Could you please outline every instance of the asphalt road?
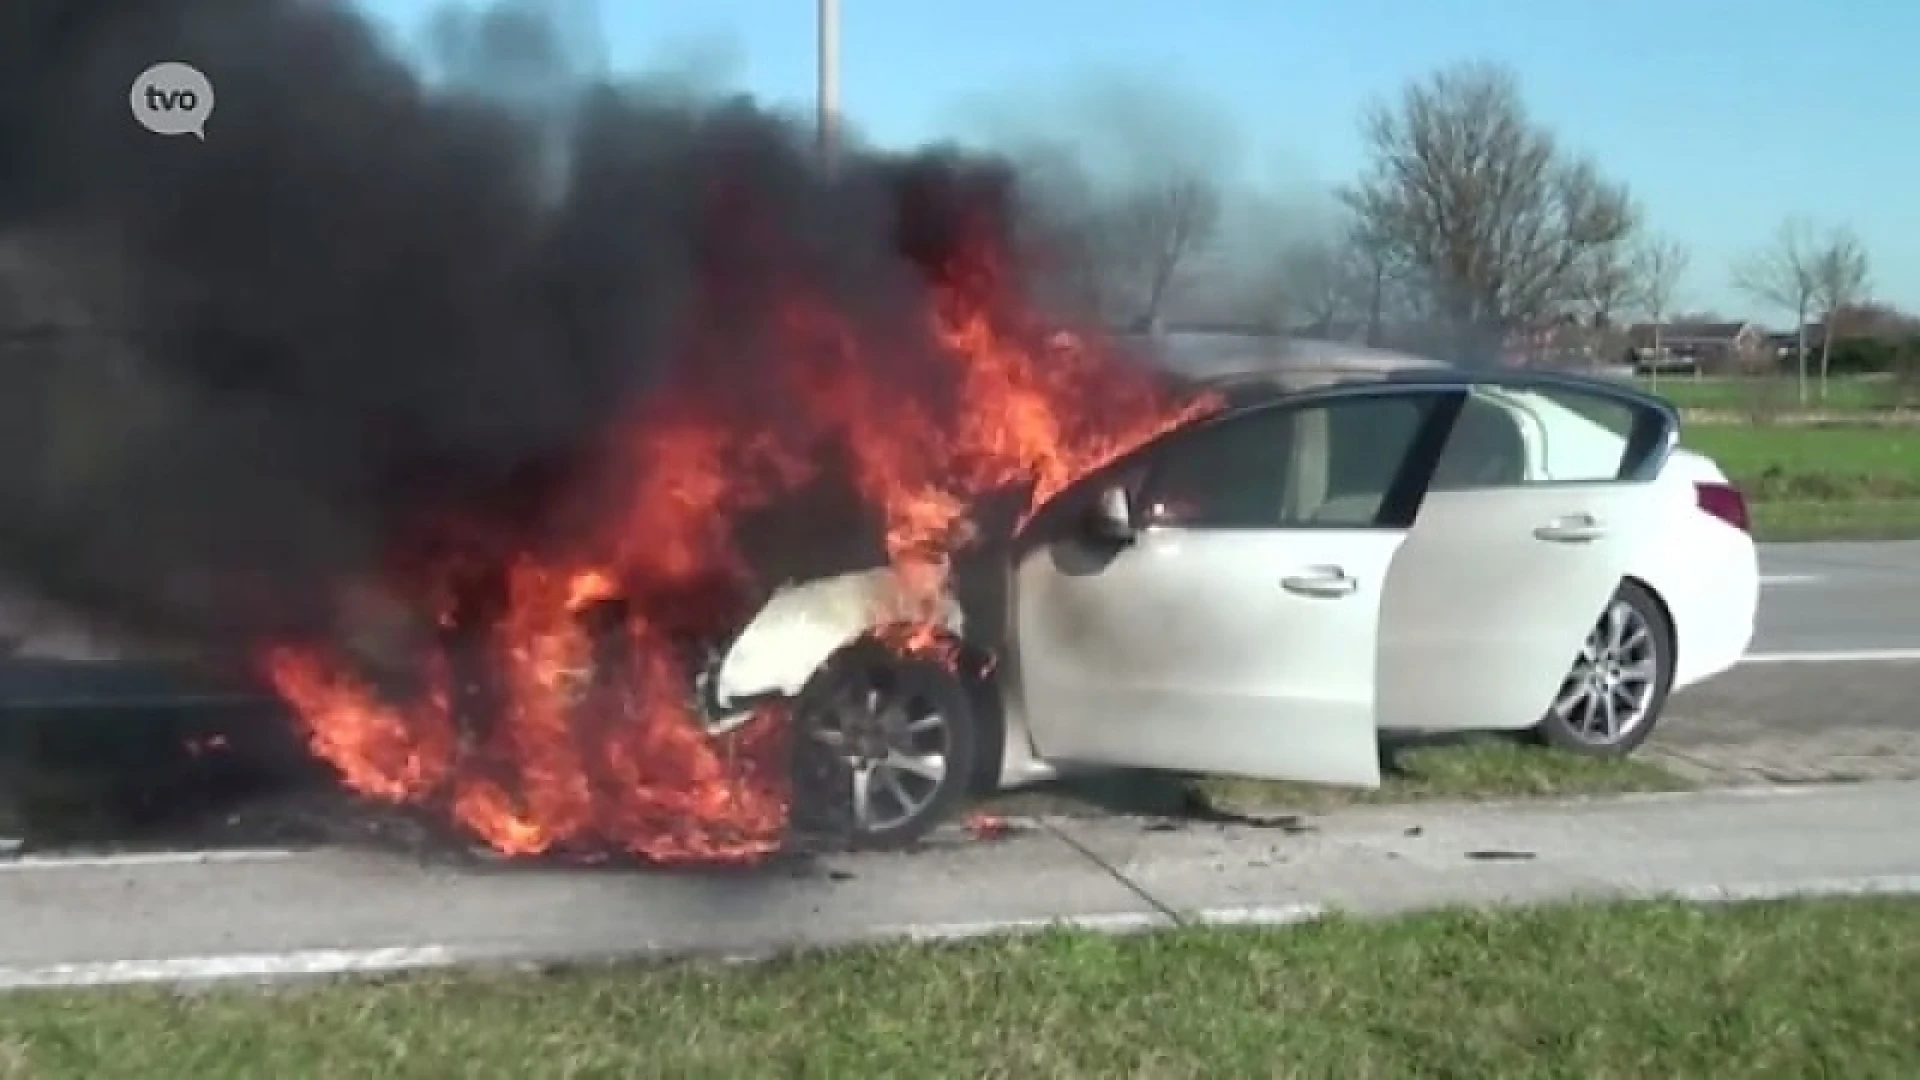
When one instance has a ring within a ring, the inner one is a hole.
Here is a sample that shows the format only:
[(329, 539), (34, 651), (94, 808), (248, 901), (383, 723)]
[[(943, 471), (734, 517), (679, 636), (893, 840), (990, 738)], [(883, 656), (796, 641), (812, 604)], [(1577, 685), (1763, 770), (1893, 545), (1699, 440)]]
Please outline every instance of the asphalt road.
[[(973, 841), (957, 830), (915, 856), (850, 856), (753, 874), (636, 874), (449, 865), (365, 850), (177, 852), (0, 860), (0, 987), (190, 980), (695, 951), (741, 953), (884, 936), (955, 936), (1067, 919), (1101, 929), (1138, 929), (1183, 922), (1276, 922), (1307, 918), (1330, 905), (1380, 911), (1437, 903), (1655, 891), (1702, 895), (1878, 889), (1920, 892), (1920, 781), (1515, 809), (1416, 807), (1350, 811), (1297, 830), (1190, 824), (1168, 827), (1128, 818), (1041, 821), (1003, 841)], [(1920, 776), (1920, 544), (1771, 546), (1762, 554), (1766, 582), (1752, 664), (1677, 697), (1654, 751), (1736, 778), (1787, 779), (1840, 775)]]
[(1892, 543), (1819, 543), (1762, 545), (1763, 598), (1752, 650), (1760, 659), (1779, 654), (1879, 654), (1910, 651), (1912, 660), (1920, 660), (1920, 541)]
[(1215, 826), (1158, 829), (1125, 819), (1049, 820), (996, 843), (955, 841), (926, 854), (840, 856), (823, 865), (749, 874), (663, 874), (434, 867), (388, 854), (335, 850), (19, 861), (0, 868), (0, 989), (138, 982), (171, 982), (693, 953), (738, 956), (880, 938), (950, 938), (1064, 922), (1111, 932), (1200, 923), (1285, 923), (1314, 917), (1332, 908), (1376, 914), (1453, 903), (1500, 904), (1564, 898), (1658, 894), (1710, 900), (1795, 893), (1920, 892), (1920, 783), (1812, 787), (1526, 807), (1388, 807), (1335, 814), (1306, 832)]
[(1761, 552), (1763, 587), (1755, 638), (1746, 661), (1733, 671), (1676, 695), (1649, 750), (1675, 767), (1715, 782), (1920, 778), (1920, 542), (1766, 545)]

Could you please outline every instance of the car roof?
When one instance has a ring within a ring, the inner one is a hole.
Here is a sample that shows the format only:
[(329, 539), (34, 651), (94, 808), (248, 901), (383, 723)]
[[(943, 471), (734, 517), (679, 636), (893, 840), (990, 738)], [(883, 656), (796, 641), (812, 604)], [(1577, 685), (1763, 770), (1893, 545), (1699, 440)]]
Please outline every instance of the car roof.
[(1230, 407), (1247, 405), (1323, 387), (1410, 377), (1445, 377), (1462, 371), (1440, 360), (1408, 352), (1303, 337), (1196, 331), (1174, 331), (1135, 340), (1154, 363), (1186, 388), (1213, 392), (1224, 398)]
[(1668, 412), (1668, 403), (1617, 379), (1571, 373), (1497, 367), (1466, 367), (1423, 354), (1306, 337), (1213, 331), (1170, 331), (1131, 340), (1183, 390), (1211, 393), (1225, 406), (1209, 414), (1213, 417), (1259, 407), (1311, 391), (1390, 382), (1463, 387), (1493, 380), (1509, 386), (1584, 388)]
[(1280, 380), (1315, 371), (1349, 370), (1359, 374), (1423, 368), (1446, 368), (1452, 365), (1422, 355), (1343, 342), (1292, 336), (1200, 331), (1172, 331), (1136, 339), (1161, 367), (1191, 377), (1269, 376)]

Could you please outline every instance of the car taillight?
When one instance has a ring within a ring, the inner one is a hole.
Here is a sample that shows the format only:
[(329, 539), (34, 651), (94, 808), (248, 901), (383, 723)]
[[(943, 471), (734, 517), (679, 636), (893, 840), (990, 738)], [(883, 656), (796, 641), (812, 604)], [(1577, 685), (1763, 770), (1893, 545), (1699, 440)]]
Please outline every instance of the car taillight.
[(1696, 483), (1697, 505), (1703, 511), (1743, 531), (1750, 531), (1750, 520), (1746, 500), (1740, 491), (1731, 485), (1722, 483)]

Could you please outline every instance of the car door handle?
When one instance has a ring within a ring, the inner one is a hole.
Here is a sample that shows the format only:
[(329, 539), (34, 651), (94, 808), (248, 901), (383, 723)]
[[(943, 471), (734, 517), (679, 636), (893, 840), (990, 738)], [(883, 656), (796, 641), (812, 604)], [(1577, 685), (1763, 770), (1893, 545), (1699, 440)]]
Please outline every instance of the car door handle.
[(1307, 568), (1304, 573), (1283, 578), (1281, 582), (1283, 588), (1298, 595), (1323, 598), (1336, 598), (1353, 594), (1358, 588), (1357, 580), (1348, 576), (1341, 567), (1323, 566)]
[(1560, 543), (1587, 543), (1605, 536), (1608, 530), (1599, 520), (1588, 514), (1574, 514), (1553, 521), (1536, 528), (1532, 533), (1538, 540)]

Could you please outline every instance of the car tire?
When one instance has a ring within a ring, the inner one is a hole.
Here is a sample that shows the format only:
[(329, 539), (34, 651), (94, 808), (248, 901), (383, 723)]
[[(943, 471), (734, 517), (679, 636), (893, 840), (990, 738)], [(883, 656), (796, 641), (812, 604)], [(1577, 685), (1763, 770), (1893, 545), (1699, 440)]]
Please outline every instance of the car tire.
[[(1673, 626), (1662, 604), (1647, 587), (1630, 579), (1621, 584), (1601, 614), (1566, 675), (1553, 705), (1530, 734), (1539, 742), (1567, 752), (1594, 757), (1625, 757), (1639, 747), (1653, 732), (1663, 712), (1673, 682), (1675, 650)], [(1619, 718), (1622, 705), (1632, 701), (1631, 719), (1618, 721), (1616, 730), (1608, 733), (1604, 704), (1610, 699)], [(1644, 685), (1632, 677), (1645, 669)]]
[[(795, 761), (792, 830), (806, 842), (869, 850), (899, 849), (913, 844), (954, 815), (973, 787), (980, 733), (977, 715), (961, 676), (938, 659), (904, 654), (871, 637), (859, 639), (836, 651), (807, 682), (793, 702)], [(858, 803), (864, 790), (866, 813)]]

